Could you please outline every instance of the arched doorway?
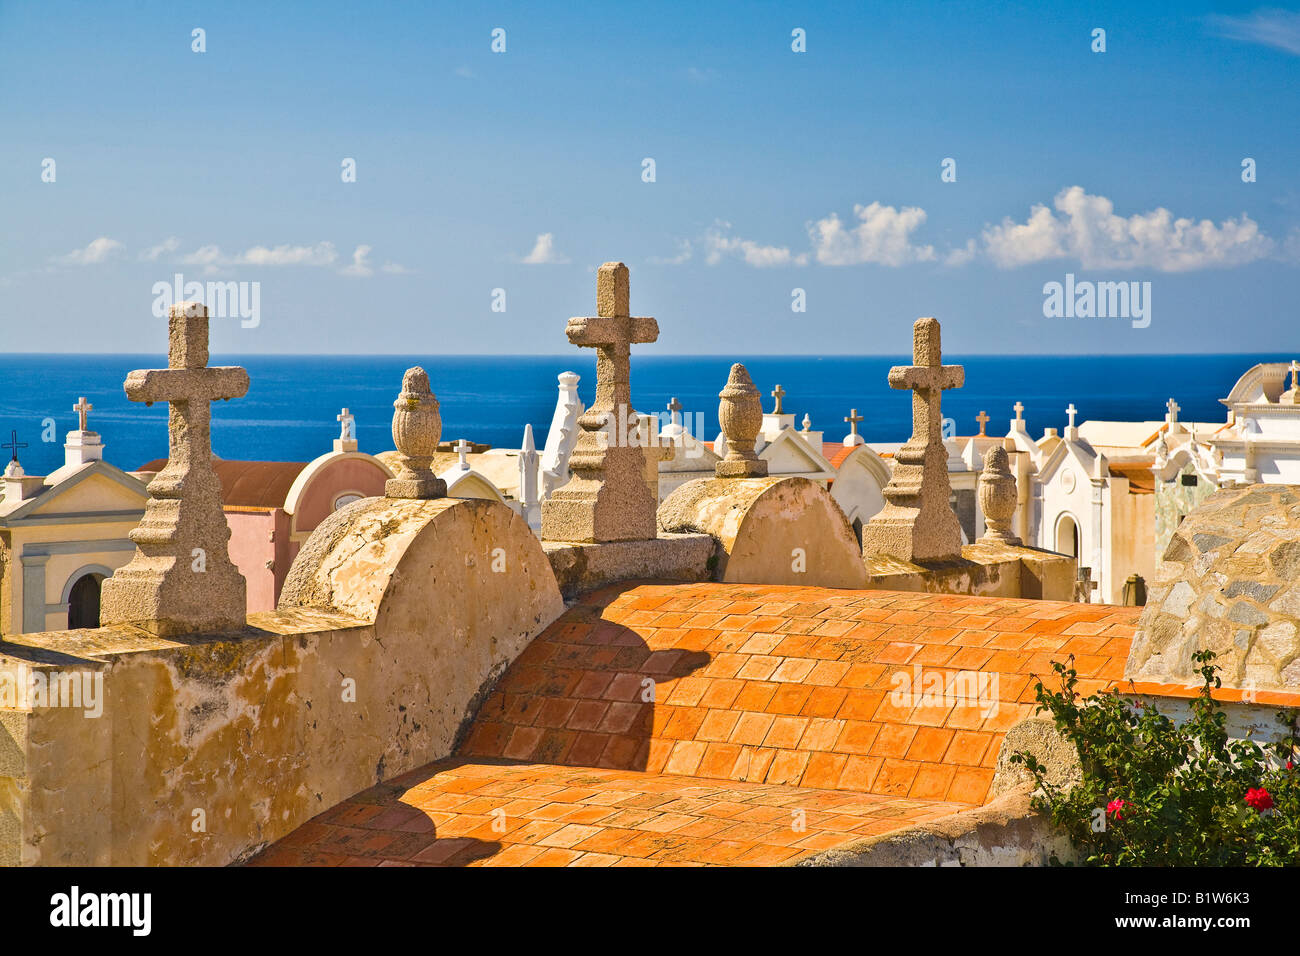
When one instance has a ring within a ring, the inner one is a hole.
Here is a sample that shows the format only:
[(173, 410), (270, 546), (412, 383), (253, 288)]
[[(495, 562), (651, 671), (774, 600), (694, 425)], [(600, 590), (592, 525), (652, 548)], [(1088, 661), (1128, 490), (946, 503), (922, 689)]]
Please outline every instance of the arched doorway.
[(105, 576), (96, 571), (84, 574), (75, 580), (68, 593), (68, 629), (95, 628), (100, 626), (100, 608), (101, 586)]
[(1068, 514), (1062, 514), (1059, 518), (1056, 526), (1054, 551), (1078, 558), (1080, 553), (1078, 527), (1072, 516)]

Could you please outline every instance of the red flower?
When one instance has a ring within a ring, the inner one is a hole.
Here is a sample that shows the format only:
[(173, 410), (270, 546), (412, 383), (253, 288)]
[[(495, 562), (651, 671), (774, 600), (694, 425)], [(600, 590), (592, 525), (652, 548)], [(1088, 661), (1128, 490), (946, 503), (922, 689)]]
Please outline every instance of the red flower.
[(1115, 820), (1122, 820), (1122, 809), (1129, 804), (1124, 800), (1118, 798), (1109, 802), (1106, 807), (1107, 813), (1111, 815)]
[(1259, 812), (1271, 809), (1274, 805), (1273, 799), (1266, 788), (1249, 788), (1245, 796), (1245, 801), (1247, 805)]

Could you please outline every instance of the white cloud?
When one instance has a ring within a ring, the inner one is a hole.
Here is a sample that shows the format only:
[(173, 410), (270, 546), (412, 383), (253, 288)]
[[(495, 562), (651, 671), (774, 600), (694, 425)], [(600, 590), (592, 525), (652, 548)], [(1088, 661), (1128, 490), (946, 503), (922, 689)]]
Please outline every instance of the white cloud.
[(326, 266), (333, 264), (338, 257), (333, 243), (324, 241), (312, 246), (301, 246), (281, 245), (271, 248), (260, 246), (251, 247), (236, 258), (236, 264), (245, 265), (278, 266), (285, 265)]
[(1125, 218), (1115, 214), (1112, 201), (1105, 197), (1087, 194), (1079, 185), (1062, 190), (1054, 199), (1055, 213), (1042, 204), (1035, 205), (1024, 224), (1005, 218), (1000, 225), (985, 227), (982, 236), (987, 254), (995, 264), (1004, 269), (1051, 259), (1075, 257), (1083, 268), (1152, 268), (1169, 273), (1239, 265), (1267, 257), (1275, 245), (1246, 214), (1215, 224), (1207, 219), (1176, 218), (1164, 207)]
[(936, 257), (933, 245), (913, 245), (911, 234), (926, 221), (926, 212), (918, 207), (905, 207), (901, 209), (873, 202), (866, 206), (855, 204), (854, 213), (859, 222), (853, 228), (846, 228), (836, 213), (810, 224), (808, 230), (818, 262), (824, 265), (853, 265), (869, 263), (891, 266), (900, 266), (914, 262), (933, 261)]
[(332, 242), (323, 241), (313, 245), (294, 245), (284, 244), (273, 247), (254, 246), (234, 255), (225, 254), (218, 245), (212, 244), (205, 245), (181, 257), (181, 264), (203, 266), (208, 273), (213, 273), (225, 268), (236, 266), (261, 266), (265, 267), (288, 266), (326, 267), (335, 263), (339, 256)]
[(1222, 37), (1275, 48), (1294, 55), (1300, 55), (1300, 13), (1274, 9), (1261, 9), (1245, 17), (1213, 16), (1208, 18), (1211, 25)]
[(80, 265), (96, 264), (104, 262), (113, 256), (121, 253), (125, 247), (121, 242), (107, 237), (98, 237), (90, 242), (85, 248), (78, 249), (58, 258), (58, 261), (69, 264)]
[(952, 249), (947, 253), (944, 259), (945, 264), (953, 267), (965, 265), (977, 257), (977, 245), (974, 239), (968, 239), (964, 247)]
[(705, 251), (705, 261), (710, 265), (715, 265), (727, 256), (740, 256), (747, 265), (760, 268), (793, 265), (805, 265), (808, 260), (807, 254), (793, 254), (788, 247), (763, 245), (756, 242), (726, 235), (731, 228), (730, 223), (719, 221), (704, 234), (702, 241)]
[(528, 264), (565, 264), (569, 262), (569, 258), (561, 253), (555, 248), (553, 233), (544, 233), (537, 236), (534, 247), (530, 253), (523, 258), (522, 262)]
[(374, 270), (368, 260), (372, 246), (363, 244), (357, 246), (354, 251), (351, 264), (340, 270), (343, 275), (358, 277), (368, 277), (374, 275)]
[(392, 262), (388, 262), (381, 266), (381, 271), (388, 274), (404, 275), (413, 273), (411, 270), (400, 264)]
[(145, 250), (141, 254), (140, 259), (147, 261), (156, 261), (163, 256), (174, 252), (179, 248), (180, 240), (176, 237), (170, 237), (160, 243)]

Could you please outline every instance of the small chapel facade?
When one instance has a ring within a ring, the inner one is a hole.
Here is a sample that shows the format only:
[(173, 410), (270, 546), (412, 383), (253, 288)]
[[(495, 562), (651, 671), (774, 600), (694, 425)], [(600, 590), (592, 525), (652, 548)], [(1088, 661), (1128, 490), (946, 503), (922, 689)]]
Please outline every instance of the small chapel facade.
[(64, 465), (47, 476), (27, 476), (18, 455), (24, 446), (12, 435), (7, 447), (11, 454), (0, 489), (0, 635), (98, 627), (101, 583), (130, 559), (136, 548), (128, 533), (140, 522), (148, 496), (145, 482), (105, 461), (102, 437), (88, 427), (87, 415), (94, 409), (83, 396), (74, 408), (79, 417), (79, 428), (66, 434)]

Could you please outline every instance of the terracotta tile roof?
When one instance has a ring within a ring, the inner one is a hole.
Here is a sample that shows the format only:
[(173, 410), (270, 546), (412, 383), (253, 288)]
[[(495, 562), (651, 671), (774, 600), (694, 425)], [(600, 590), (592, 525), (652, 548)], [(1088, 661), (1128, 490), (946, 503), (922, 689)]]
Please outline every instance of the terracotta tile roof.
[[(1117, 685), (1141, 608), (911, 593), (708, 584), (623, 586), (587, 595), (526, 648), (481, 707), (457, 756), (359, 795), (276, 844), (260, 862), (329, 862), (342, 855), (384, 859), (415, 844), (397, 822), (438, 830), (408, 857), (415, 862), (467, 862), (477, 854), (501, 863), (751, 862), (776, 863), (985, 802), (1004, 732), (1033, 710), (1033, 675), (1049, 676), (1051, 661), (1074, 653), (1082, 693)], [(350, 832), (349, 813), (370, 814), (384, 834)], [(815, 824), (802, 833), (790, 830), (789, 813), (802, 808)], [(498, 806), (516, 828), (502, 834), (486, 827)], [(893, 694), (904, 677), (921, 682), (913, 701)], [(948, 693), (935, 690), (935, 674), (945, 678)]]
[(1109, 470), (1112, 475), (1127, 478), (1129, 482), (1129, 492), (1135, 494), (1154, 494), (1155, 486), (1155, 477), (1152, 469), (1155, 460), (1144, 462), (1129, 462), (1109, 465)]
[[(242, 461), (214, 459), (212, 463), (222, 486), (223, 505), (268, 508), (283, 508), (294, 481), (308, 464), (304, 462), (282, 462)], [(159, 472), (167, 465), (167, 459), (158, 459), (141, 466), (139, 472)]]

